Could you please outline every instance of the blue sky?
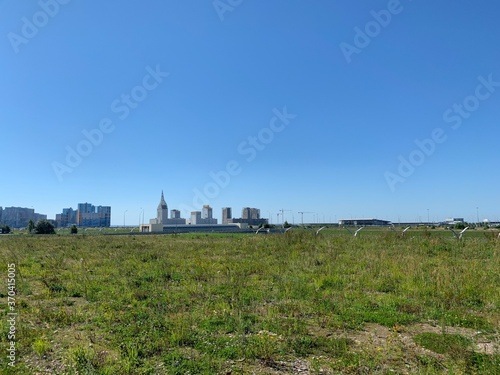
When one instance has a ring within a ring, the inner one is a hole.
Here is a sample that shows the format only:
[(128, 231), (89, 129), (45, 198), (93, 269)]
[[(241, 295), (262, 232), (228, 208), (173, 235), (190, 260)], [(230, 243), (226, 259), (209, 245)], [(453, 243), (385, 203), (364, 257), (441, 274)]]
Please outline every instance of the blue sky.
[[(154, 216), (162, 188), (170, 208), (199, 209), (201, 203), (211, 204), (218, 218), (222, 207), (230, 206), (237, 217), (244, 206), (258, 207), (266, 218), (284, 208), (286, 220), (300, 222), (299, 210), (316, 213), (304, 215), (304, 221), (362, 217), (375, 217), (396, 221), (434, 220), (458, 217), (500, 220), (499, 187), (500, 59), (498, 17), (500, 5), (497, 1), (332, 1), (328, 0), (222, 1), (115, 1), (47, 0), (26, 2), (0, 0), (0, 118), (3, 156), (0, 206), (32, 207), (52, 218), (65, 207), (75, 207), (80, 202), (112, 206), (112, 224), (137, 223), (143, 209), (146, 220)], [(93, 141), (83, 134), (94, 134)]]

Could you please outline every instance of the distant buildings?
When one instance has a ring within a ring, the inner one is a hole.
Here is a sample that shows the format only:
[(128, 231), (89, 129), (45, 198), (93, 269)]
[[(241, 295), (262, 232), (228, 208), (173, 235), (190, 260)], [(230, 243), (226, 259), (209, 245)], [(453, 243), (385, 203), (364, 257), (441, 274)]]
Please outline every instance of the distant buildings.
[[(268, 219), (264, 219), (260, 218), (260, 209), (247, 207), (244, 207), (242, 210), (241, 218), (231, 218), (231, 208), (223, 208), (222, 214), (223, 216), (223, 224), (225, 220), (227, 224), (246, 224), (250, 226), (255, 226), (264, 225), (268, 224)], [(226, 216), (229, 212), (229, 217)]]
[(464, 218), (447, 218), (443, 223), (443, 225), (454, 225), (459, 223), (463, 223), (465, 222)]
[(96, 207), (89, 203), (78, 203), (78, 208), (76, 216), (76, 225), (80, 227), (110, 227), (111, 223), (111, 206), (98, 206)]
[(194, 225), (201, 224), (201, 211), (192, 211), (191, 213), (190, 224)]
[(204, 205), (201, 212), (199, 211), (195, 211), (191, 212), (191, 219), (190, 224), (193, 225), (214, 225), (218, 224), (218, 223), (217, 219), (213, 218), (213, 209), (208, 205)]
[(57, 227), (64, 228), (72, 225), (76, 225), (77, 223), (77, 210), (75, 210), (71, 208), (64, 208), (61, 214), (56, 214), (56, 223)]
[(175, 209), (171, 210), (170, 213), (171, 219), (180, 219), (181, 217), (181, 212), (179, 210)]
[(260, 219), (260, 210), (255, 208), (245, 207), (242, 210), (242, 219), (249, 219), (251, 220), (256, 219)]
[(164, 198), (163, 190), (162, 192), (160, 202), (158, 205), (157, 210), (157, 214), (156, 223), (159, 224), (163, 224), (167, 222), (168, 218), (168, 206)]
[(35, 223), (41, 220), (47, 220), (47, 215), (36, 213), (33, 208), (11, 207), (7, 207), (3, 210), (0, 206), (0, 224), (7, 225), (12, 228), (23, 228), (27, 227), (30, 220), (31, 220)]
[(384, 226), (391, 225), (390, 221), (383, 220), (371, 218), (361, 218), (357, 219), (340, 219), (338, 222), (340, 226), (344, 226), (342, 225), (349, 226)]
[(232, 210), (230, 207), (226, 207), (222, 209), (222, 224), (228, 224), (230, 219), (232, 219)]
[(213, 216), (213, 212), (212, 208), (208, 205), (204, 205), (202, 211), (202, 219), (211, 219)]
[(171, 213), (171, 218), (168, 218), (168, 206), (165, 200), (163, 191), (162, 190), (160, 201), (157, 207), (157, 217), (150, 220), (150, 225), (155, 225), (159, 226), (164, 225), (181, 225), (186, 224), (186, 219), (181, 218), (180, 211), (175, 209), (171, 210), (170, 215)]
[(264, 219), (260, 218), (260, 210), (256, 208), (245, 207), (242, 211), (242, 218), (236, 219), (232, 217), (232, 210), (229, 206), (222, 209), (222, 224), (218, 224), (218, 220), (213, 217), (213, 209), (208, 205), (204, 205), (201, 211), (191, 211), (189, 220), (180, 218), (180, 210), (170, 210), (170, 218), (168, 218), (168, 207), (162, 190), (160, 201), (157, 210), (157, 217), (150, 220), (149, 224), (144, 224), (140, 225), (140, 232), (149, 232), (178, 233), (192, 231), (231, 232), (250, 227), (268, 224), (268, 219)]
[(202, 209), (202, 211), (192, 211), (191, 213), (191, 217), (190, 224), (193, 225), (217, 225), (218, 223), (217, 219), (213, 218), (213, 209), (208, 205), (204, 205)]
[(95, 206), (90, 203), (79, 203), (76, 211), (72, 208), (64, 208), (61, 214), (56, 214), (55, 222), (57, 227), (63, 228), (75, 225), (82, 227), (110, 227), (111, 223), (111, 206)]

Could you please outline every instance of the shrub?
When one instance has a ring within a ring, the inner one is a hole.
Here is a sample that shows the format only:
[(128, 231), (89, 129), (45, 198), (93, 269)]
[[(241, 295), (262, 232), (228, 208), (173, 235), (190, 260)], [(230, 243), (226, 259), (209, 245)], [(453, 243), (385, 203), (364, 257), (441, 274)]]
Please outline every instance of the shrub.
[(38, 221), (35, 227), (35, 233), (38, 234), (55, 234), (55, 229), (53, 224), (47, 220), (41, 220), (39, 221)]

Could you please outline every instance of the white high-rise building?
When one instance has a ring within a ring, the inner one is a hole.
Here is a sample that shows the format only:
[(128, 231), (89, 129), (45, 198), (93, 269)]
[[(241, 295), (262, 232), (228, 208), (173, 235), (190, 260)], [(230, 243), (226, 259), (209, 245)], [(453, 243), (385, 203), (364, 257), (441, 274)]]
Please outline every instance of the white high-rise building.
[(208, 205), (204, 205), (202, 209), (202, 219), (212, 219), (213, 212), (212, 208)]

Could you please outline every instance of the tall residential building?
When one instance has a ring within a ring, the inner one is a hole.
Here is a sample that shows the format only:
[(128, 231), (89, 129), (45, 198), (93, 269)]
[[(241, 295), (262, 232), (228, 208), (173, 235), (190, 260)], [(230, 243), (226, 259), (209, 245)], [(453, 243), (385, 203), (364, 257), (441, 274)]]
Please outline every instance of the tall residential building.
[(161, 198), (160, 202), (157, 208), (157, 224), (166, 224), (168, 220), (168, 207), (166, 202), (164, 198), (164, 194), (162, 190)]
[(27, 227), (30, 220), (36, 223), (40, 220), (48, 219), (46, 215), (35, 213), (35, 210), (31, 208), (13, 207), (7, 207), (0, 212), (1, 219), (1, 223), (13, 228), (20, 228)]
[(202, 219), (212, 219), (213, 214), (213, 210), (212, 209), (209, 205), (204, 205), (202, 209)]
[[(242, 218), (235, 218), (227, 217), (228, 212), (223, 210), (223, 223), (229, 224), (233, 223), (245, 223), (252, 226), (263, 225), (268, 224), (268, 219), (264, 219), (260, 218), (260, 209), (254, 208), (246, 207), (242, 209)], [(229, 216), (231, 215), (229, 207)]]
[(89, 203), (79, 203), (76, 218), (77, 216), (76, 224), (81, 227), (110, 227), (111, 217), (111, 206), (100, 206), (96, 207)]
[(194, 225), (201, 224), (201, 212), (199, 211), (192, 211), (191, 214), (191, 224)]
[(61, 214), (56, 214), (56, 223), (58, 227), (62, 228), (77, 224), (77, 210), (75, 210), (71, 208), (64, 208)]
[(172, 209), (170, 212), (170, 215), (171, 219), (180, 219), (181, 217), (181, 213), (180, 211), (176, 209)]
[(109, 206), (98, 206), (97, 209), (97, 214), (99, 215), (100, 221), (100, 225), (98, 226), (105, 227), (110, 227), (111, 219), (111, 207)]
[(79, 203), (77, 209), (80, 214), (87, 213), (91, 213), (95, 212), (95, 206), (89, 203)]
[(232, 219), (232, 210), (230, 207), (226, 207), (222, 209), (222, 224), (228, 224), (230, 219)]
[(208, 205), (204, 205), (202, 211), (195, 211), (191, 212), (191, 224), (196, 225), (216, 225), (217, 223), (217, 219), (212, 218), (212, 208)]
[(260, 219), (260, 209), (254, 208), (246, 207), (242, 209), (242, 219)]

